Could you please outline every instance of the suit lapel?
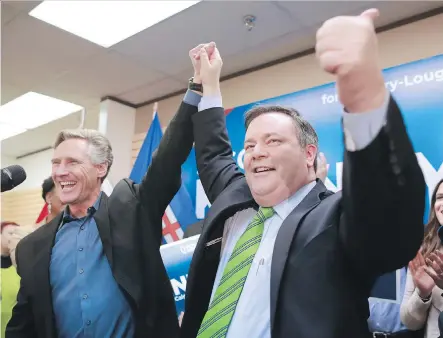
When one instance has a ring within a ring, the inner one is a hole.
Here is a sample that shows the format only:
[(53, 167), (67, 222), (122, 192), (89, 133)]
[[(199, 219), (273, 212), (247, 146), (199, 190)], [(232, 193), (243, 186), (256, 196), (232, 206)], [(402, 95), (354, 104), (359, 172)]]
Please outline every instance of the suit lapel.
[(111, 227), (109, 218), (108, 205), (108, 198), (105, 193), (102, 193), (98, 210), (94, 213), (93, 217), (96, 223), (103, 246), (105, 254), (107, 257), (112, 270), (113, 264), (112, 239), (111, 236)]
[(221, 243), (221, 238), (223, 235), (224, 225), (226, 220), (237, 212), (256, 205), (244, 178), (231, 184), (215, 201), (204, 220), (202, 232), (196, 247), (191, 264), (186, 297), (187, 303), (192, 304), (193, 302), (201, 304), (202, 316), (199, 320), (201, 321), (209, 303), (212, 288), (220, 257)]
[(318, 182), (305, 198), (300, 203), (288, 216), (284, 221), (278, 233), (275, 244), (272, 258), (271, 271), (270, 291), (271, 301), (271, 329), (273, 327), (279, 290), (281, 280), (289, 253), (291, 245), (296, 234), (300, 223), (305, 216), (321, 202), (320, 194), (327, 190), (322, 182), (318, 180)]
[[(52, 292), (50, 284), (50, 264), (52, 249), (57, 231), (62, 219), (63, 213), (61, 213), (50, 222), (42, 226), (42, 230), (38, 238), (34, 241), (33, 248), (33, 252), (35, 259), (35, 263), (33, 267), (34, 272), (35, 284), (38, 289), (37, 296), (37, 302), (43, 309), (42, 313), (50, 313), (51, 322), (48, 322), (46, 325), (53, 328), (53, 332), (55, 332), (55, 325), (52, 301)], [(45, 316), (45, 319), (50, 317)]]

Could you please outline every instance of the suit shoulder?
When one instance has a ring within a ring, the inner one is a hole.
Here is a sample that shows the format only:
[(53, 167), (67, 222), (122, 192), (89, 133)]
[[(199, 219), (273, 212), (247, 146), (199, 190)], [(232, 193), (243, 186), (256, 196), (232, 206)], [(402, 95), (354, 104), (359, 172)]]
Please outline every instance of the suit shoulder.
[(21, 239), (20, 240), (17, 245), (17, 252), (22, 252), (24, 248), (29, 248), (32, 243), (36, 241), (42, 237), (48, 237), (49, 241), (48, 230), (50, 226), (50, 222), (39, 227)]
[(132, 180), (128, 178), (127, 178), (120, 180), (115, 186), (110, 196), (109, 197), (111, 201), (115, 201), (126, 202), (135, 198), (137, 198), (138, 193), (139, 185)]

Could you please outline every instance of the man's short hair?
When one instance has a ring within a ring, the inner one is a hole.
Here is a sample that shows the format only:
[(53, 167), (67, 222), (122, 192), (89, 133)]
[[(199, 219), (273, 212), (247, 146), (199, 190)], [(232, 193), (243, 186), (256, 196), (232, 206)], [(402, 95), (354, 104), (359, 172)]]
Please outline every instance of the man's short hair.
[(42, 197), (45, 202), (46, 200), (46, 195), (50, 192), (55, 188), (55, 185), (53, 180), (52, 177), (49, 177), (45, 179), (42, 184)]
[[(287, 107), (278, 105), (257, 105), (252, 108), (246, 112), (244, 117), (245, 123), (245, 129), (247, 130), (251, 122), (258, 117), (264, 114), (271, 113), (280, 113), (289, 116), (293, 120), (297, 133), (297, 137), (300, 144), (303, 148), (310, 144), (315, 145), (318, 150), (318, 137), (314, 129), (310, 123), (302, 117), (300, 113), (295, 109), (291, 107)], [(314, 170), (317, 171), (317, 156), (314, 162)]]
[(100, 164), (107, 163), (107, 171), (105, 175), (102, 179), (103, 182), (108, 174), (113, 163), (113, 159), (112, 148), (110, 143), (106, 136), (100, 132), (96, 130), (88, 129), (72, 129), (68, 130), (64, 130), (59, 133), (56, 139), (54, 147), (55, 148), (63, 142), (69, 139), (79, 139), (86, 140), (89, 145), (89, 155), (92, 163), (96, 164)]

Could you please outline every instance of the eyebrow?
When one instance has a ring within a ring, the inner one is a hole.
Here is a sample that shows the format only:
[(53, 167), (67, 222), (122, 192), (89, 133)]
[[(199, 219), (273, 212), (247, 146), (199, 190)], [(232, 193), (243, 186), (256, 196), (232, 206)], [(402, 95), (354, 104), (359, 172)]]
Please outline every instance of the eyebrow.
[[(74, 161), (81, 162), (80, 160), (72, 157), (66, 157), (65, 159), (69, 161)], [(58, 158), (54, 158), (50, 161), (53, 163), (57, 161), (59, 161), (62, 159)]]
[[(264, 137), (265, 139), (268, 138), (272, 136), (276, 136), (280, 137), (281, 135), (277, 133), (273, 132), (269, 133), (264, 134)], [(252, 140), (249, 138), (245, 140), (244, 143), (254, 142), (252, 141), (254, 140)]]

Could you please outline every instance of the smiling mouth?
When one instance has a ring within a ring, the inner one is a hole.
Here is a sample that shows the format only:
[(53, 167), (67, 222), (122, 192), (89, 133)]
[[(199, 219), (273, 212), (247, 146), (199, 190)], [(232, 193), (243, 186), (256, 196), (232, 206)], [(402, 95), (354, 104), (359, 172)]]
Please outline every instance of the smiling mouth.
[(271, 171), (275, 171), (275, 169), (274, 168), (264, 167), (256, 167), (258, 168), (254, 168), (253, 171), (256, 174), (266, 173)]
[(71, 181), (68, 181), (64, 182), (60, 182), (60, 185), (63, 191), (67, 191), (71, 190), (75, 187), (76, 183), (77, 182)]

